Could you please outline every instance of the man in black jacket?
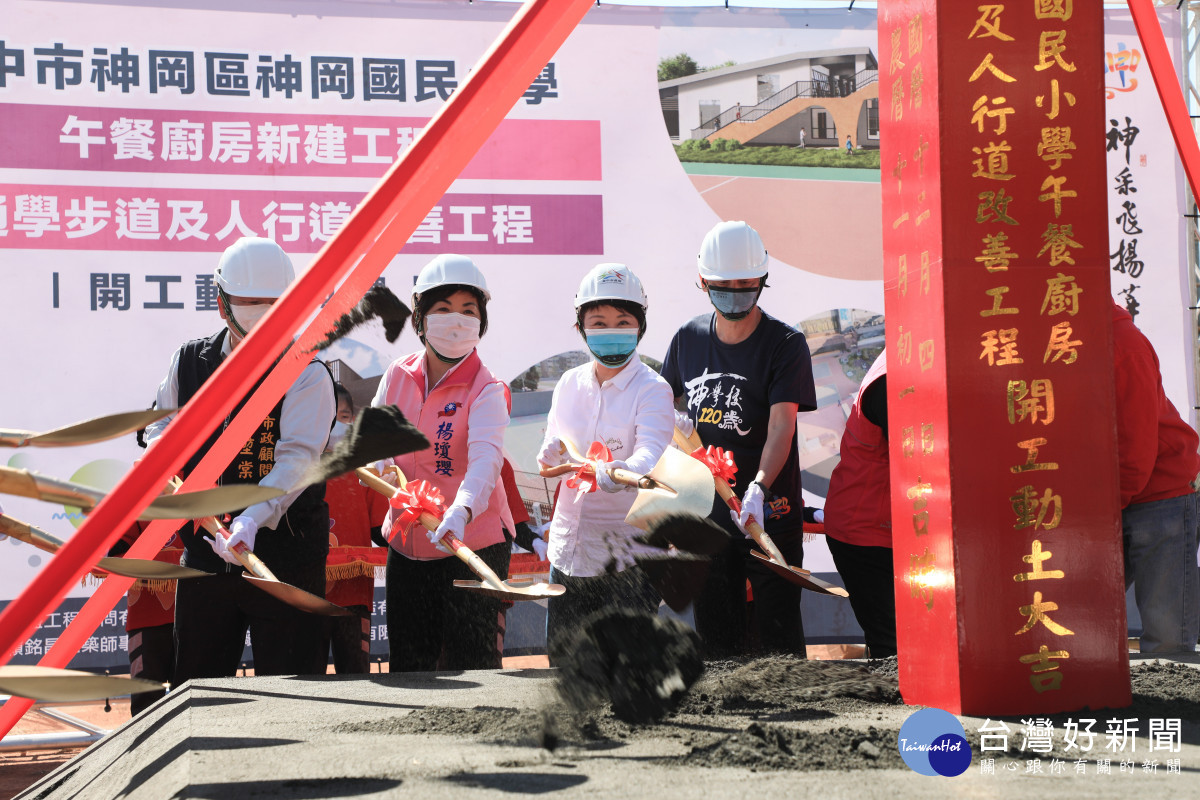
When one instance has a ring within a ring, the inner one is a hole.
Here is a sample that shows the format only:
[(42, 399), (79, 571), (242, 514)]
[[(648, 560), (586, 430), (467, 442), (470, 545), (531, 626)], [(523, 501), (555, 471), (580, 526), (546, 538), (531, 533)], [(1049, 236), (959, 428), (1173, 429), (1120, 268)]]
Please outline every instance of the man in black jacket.
[[(256, 674), (325, 674), (327, 662), (320, 617), (299, 611), (264, 593), (241, 578), (242, 568), (230, 550), (240, 542), (254, 551), (281, 580), (324, 597), (329, 520), (323, 482), (250, 507), (233, 517), (228, 543), (221, 537), (207, 538), (190, 521), (179, 530), (185, 549), (181, 564), (217, 574), (209, 578), (179, 582), (175, 614), (175, 687), (192, 678), (233, 676), (240, 662), (247, 630), (251, 631)], [(187, 342), (177, 350), (156, 397), (158, 408), (179, 408), (194, 395), (294, 279), (293, 265), (280, 247), (270, 239), (242, 238), (224, 252), (215, 271), (220, 317), (227, 325), (210, 337)], [(289, 491), (325, 448), (336, 411), (333, 379), (322, 362), (312, 361), (224, 470), (218, 483), (255, 483)], [(245, 402), (245, 398), (183, 467), (183, 476), (189, 475)], [(146, 439), (152, 445), (172, 418), (168, 417), (147, 427)]]

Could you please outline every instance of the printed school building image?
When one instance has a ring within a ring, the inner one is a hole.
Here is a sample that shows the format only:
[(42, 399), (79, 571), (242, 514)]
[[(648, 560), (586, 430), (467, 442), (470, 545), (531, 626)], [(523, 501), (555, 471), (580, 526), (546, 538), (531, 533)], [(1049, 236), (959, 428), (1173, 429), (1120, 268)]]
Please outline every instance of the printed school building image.
[(659, 83), (660, 102), (671, 141), (677, 142), (692, 139), (734, 139), (745, 145), (822, 146), (842, 146), (849, 135), (855, 148), (879, 148), (878, 65), (873, 52), (867, 47), (851, 47), (783, 55), (711, 70)]

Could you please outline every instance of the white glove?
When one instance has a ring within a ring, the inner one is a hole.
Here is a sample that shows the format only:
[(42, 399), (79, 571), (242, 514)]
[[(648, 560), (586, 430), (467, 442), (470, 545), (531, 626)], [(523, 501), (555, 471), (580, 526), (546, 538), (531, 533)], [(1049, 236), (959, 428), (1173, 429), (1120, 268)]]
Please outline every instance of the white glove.
[(547, 555), (548, 543), (543, 539), (539, 538), (535, 538), (532, 543), (533, 551), (536, 554), (540, 561), (547, 561)]
[(614, 493), (623, 491), (632, 487), (617, 483), (613, 479), (609, 474), (609, 470), (616, 469), (626, 469), (626, 464), (622, 461), (612, 461), (601, 465), (597, 465), (596, 471), (597, 485), (603, 492)]
[(749, 536), (746, 525), (752, 520), (762, 526), (765, 520), (763, 512), (764, 494), (761, 486), (756, 482), (752, 482), (748, 487), (741, 501), (741, 510), (740, 514), (731, 510), (731, 517), (743, 534)]
[[(442, 522), (435, 531), (430, 531), (426, 534), (431, 544), (439, 545), (443, 537), (452, 532), (461, 539), (466, 526), (470, 520), (470, 512), (466, 506), (456, 504), (450, 506), (443, 516)], [(444, 545), (440, 548), (445, 550)]]
[[(375, 462), (371, 467), (385, 482), (394, 487), (399, 487), (398, 477), (395, 472), (387, 468), (394, 465), (393, 460), (389, 458)], [(358, 483), (363, 486), (368, 486), (361, 478)]]
[(233, 551), (235, 546), (241, 543), (253, 552), (257, 530), (257, 524), (253, 518), (244, 515), (235, 518), (229, 525), (230, 535), (227, 540), (224, 536), (217, 535), (209, 541), (214, 551), (220, 558), (228, 563), (240, 566), (240, 563)]
[(555, 467), (567, 462), (567, 460), (562, 441), (557, 437), (551, 437), (544, 442), (541, 452), (538, 454), (538, 462), (547, 467)]
[(675, 425), (685, 437), (689, 437), (694, 433), (695, 427), (690, 417), (684, 412), (677, 410), (674, 412), (675, 418)]
[(825, 517), (823, 509), (817, 509), (814, 513), (814, 522), (823, 524), (825, 520)]

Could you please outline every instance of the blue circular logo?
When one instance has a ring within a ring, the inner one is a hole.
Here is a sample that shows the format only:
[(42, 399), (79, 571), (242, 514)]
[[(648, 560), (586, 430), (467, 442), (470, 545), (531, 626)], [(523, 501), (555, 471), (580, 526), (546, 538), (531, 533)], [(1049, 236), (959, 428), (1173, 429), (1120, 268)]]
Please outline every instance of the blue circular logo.
[(901, 757), (909, 768), (921, 775), (953, 777), (961, 774), (970, 766), (972, 755), (971, 748), (965, 737), (965, 730), (957, 718), (942, 709), (928, 708), (915, 711), (901, 727), (898, 738), (898, 746)]

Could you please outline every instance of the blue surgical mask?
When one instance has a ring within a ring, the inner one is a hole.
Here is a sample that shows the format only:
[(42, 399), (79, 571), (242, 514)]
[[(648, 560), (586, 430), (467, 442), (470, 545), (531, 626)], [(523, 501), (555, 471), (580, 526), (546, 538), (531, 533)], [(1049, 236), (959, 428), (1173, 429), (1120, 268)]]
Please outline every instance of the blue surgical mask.
[(635, 352), (639, 337), (637, 328), (629, 329), (593, 329), (584, 331), (585, 338), (589, 349), (594, 357), (602, 364), (607, 367), (614, 368), (622, 367), (629, 362)]
[(728, 320), (739, 320), (745, 318), (753, 308), (756, 303), (762, 288), (761, 286), (749, 288), (715, 288), (710, 284), (707, 289), (710, 300), (718, 312)]

